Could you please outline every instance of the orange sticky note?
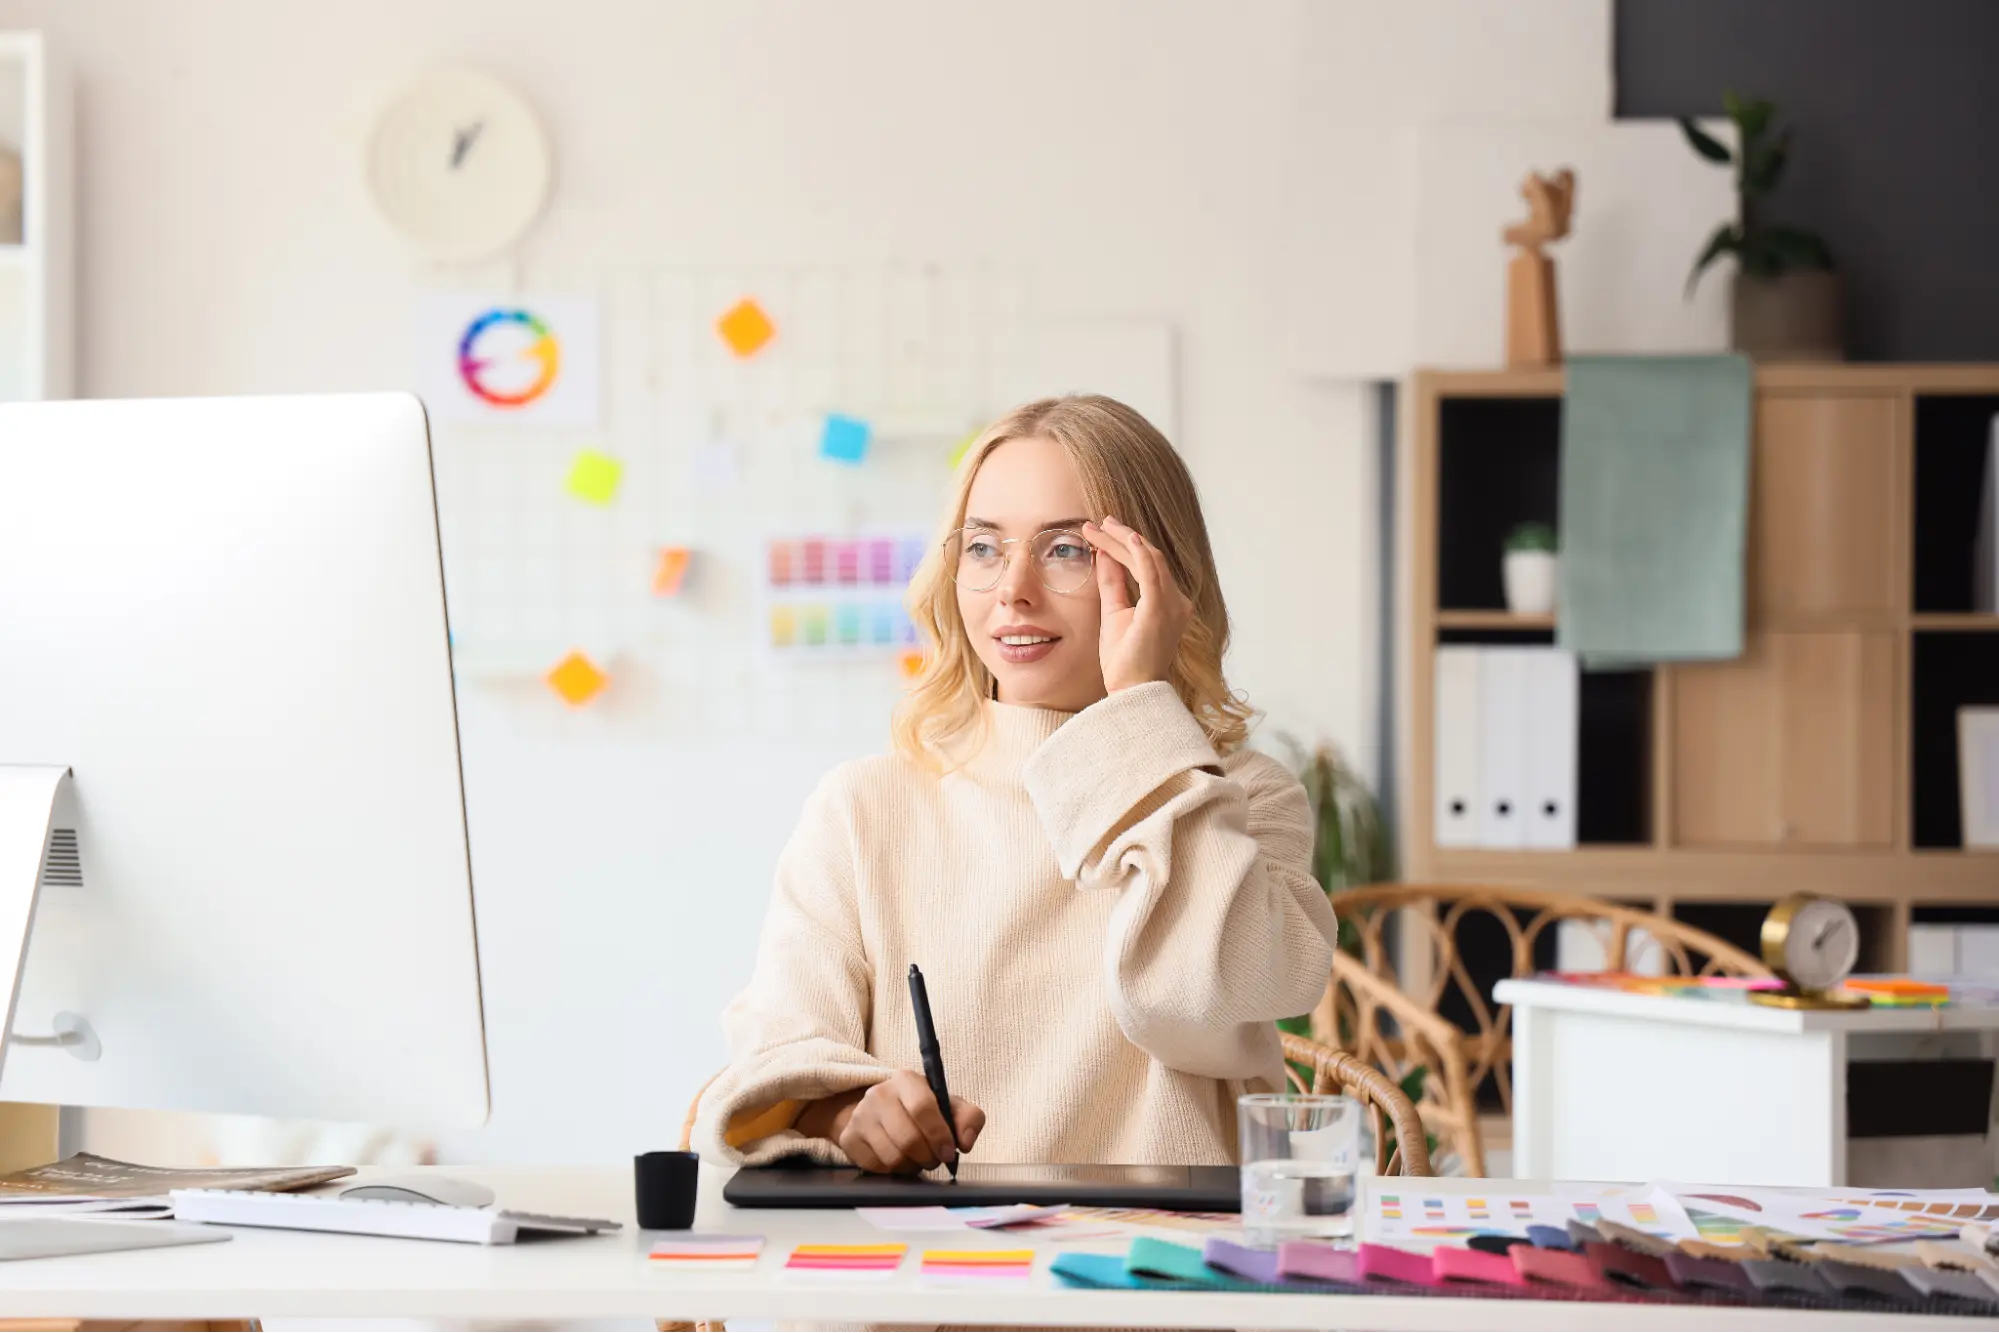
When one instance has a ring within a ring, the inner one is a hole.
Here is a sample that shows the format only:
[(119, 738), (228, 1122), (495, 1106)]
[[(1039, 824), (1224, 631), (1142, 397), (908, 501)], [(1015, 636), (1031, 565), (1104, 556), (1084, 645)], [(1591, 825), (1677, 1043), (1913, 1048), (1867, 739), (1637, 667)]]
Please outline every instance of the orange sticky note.
[(738, 358), (749, 358), (766, 345), (775, 334), (775, 327), (766, 313), (754, 299), (744, 298), (722, 316), (717, 323), (717, 332)]
[(549, 686), (570, 705), (580, 707), (587, 704), (609, 684), (609, 677), (581, 652), (573, 651), (545, 677)]
[(898, 657), (898, 667), (903, 680), (913, 680), (921, 674), (926, 664), (925, 655), (920, 651), (911, 649), (903, 652)]
[(670, 597), (679, 593), (691, 559), (691, 551), (685, 547), (662, 547), (652, 586), (655, 595)]

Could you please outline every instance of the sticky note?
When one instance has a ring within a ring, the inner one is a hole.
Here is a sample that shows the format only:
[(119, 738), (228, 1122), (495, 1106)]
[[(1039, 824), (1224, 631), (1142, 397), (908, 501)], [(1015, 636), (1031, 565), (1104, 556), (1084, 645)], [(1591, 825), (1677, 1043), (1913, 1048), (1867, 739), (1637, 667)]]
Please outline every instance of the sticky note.
[(689, 547), (672, 546), (661, 549), (653, 580), (652, 589), (655, 595), (670, 597), (679, 593), (691, 559)]
[(616, 459), (592, 450), (584, 450), (577, 455), (568, 474), (565, 488), (573, 495), (587, 502), (599, 505), (609, 504), (617, 492), (621, 478), (623, 464)]
[(923, 1278), (963, 1281), (1025, 1280), (1031, 1276), (1035, 1252), (1031, 1249), (1011, 1250), (925, 1250), (922, 1255), (920, 1273)]
[(870, 424), (863, 420), (838, 414), (828, 414), (824, 420), (819, 447), (820, 457), (849, 466), (859, 466), (866, 458), (872, 433)]
[(746, 359), (753, 356), (767, 344), (775, 334), (775, 326), (760, 305), (753, 298), (744, 298), (720, 317), (717, 323), (718, 334), (737, 357)]
[(546, 680), (550, 687), (570, 705), (580, 707), (586, 705), (608, 685), (610, 678), (582, 653), (573, 651), (547, 675)]
[(969, 433), (953, 446), (949, 455), (949, 463), (954, 470), (959, 467), (967, 454), (983, 432), (975, 430)]
[(913, 681), (923, 672), (926, 659), (922, 652), (914, 650), (906, 650), (899, 655), (898, 662), (899, 673), (904, 680)]
[(793, 1250), (786, 1262), (786, 1269), (830, 1273), (862, 1273), (884, 1275), (893, 1273), (900, 1265), (908, 1247), (903, 1244), (883, 1244), (879, 1245), (800, 1245)]
[(657, 1241), (648, 1257), (665, 1267), (682, 1270), (745, 1269), (754, 1267), (764, 1245), (763, 1236), (692, 1235), (682, 1238), (668, 1238)]

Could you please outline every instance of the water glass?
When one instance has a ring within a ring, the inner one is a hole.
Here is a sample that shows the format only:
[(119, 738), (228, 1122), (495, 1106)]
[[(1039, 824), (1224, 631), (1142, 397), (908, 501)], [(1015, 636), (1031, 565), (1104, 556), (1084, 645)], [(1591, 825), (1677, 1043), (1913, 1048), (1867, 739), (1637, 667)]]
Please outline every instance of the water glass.
[(1346, 1096), (1283, 1093), (1246, 1095), (1238, 1098), (1241, 1174), (1242, 1223), (1252, 1245), (1270, 1247), (1291, 1239), (1350, 1238), (1363, 1117), (1361, 1104)]

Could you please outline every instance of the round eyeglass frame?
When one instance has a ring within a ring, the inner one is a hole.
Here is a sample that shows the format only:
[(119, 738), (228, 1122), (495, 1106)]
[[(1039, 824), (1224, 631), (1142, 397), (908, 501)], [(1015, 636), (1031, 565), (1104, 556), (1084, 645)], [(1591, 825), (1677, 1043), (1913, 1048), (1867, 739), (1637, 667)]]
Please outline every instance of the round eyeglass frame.
[[(1030, 566), (1045, 589), (1061, 596), (1078, 591), (1089, 583), (1094, 572), (1096, 550), (1080, 532), (1071, 528), (1052, 528), (1040, 531), (1027, 538), (996, 538), (1002, 549), (1002, 557), (991, 581), (981, 586), (958, 578), (955, 565), (952, 571), (954, 584), (971, 592), (988, 592), (998, 587), (1013, 556), (1004, 548), (1017, 544), (1030, 544)], [(1087, 572), (1071, 587), (1058, 587), (1050, 585), (1039, 562), (1032, 559), (1032, 544), (1054, 534), (1073, 536), (1088, 551)], [(963, 527), (948, 534), (941, 544), (947, 560), (950, 556), (951, 546), (969, 532), (991, 532), (986, 528)]]

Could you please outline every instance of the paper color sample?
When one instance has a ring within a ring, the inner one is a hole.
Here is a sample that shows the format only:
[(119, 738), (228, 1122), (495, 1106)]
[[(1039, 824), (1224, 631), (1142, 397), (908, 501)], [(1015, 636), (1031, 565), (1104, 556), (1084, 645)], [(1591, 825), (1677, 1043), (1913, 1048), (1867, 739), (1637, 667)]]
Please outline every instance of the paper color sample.
[(925, 1250), (922, 1255), (920, 1273), (924, 1279), (979, 1282), (1025, 1281), (1031, 1276), (1035, 1252), (1031, 1249), (1005, 1250)]
[(679, 594), (691, 559), (691, 551), (685, 547), (675, 546), (661, 549), (652, 584), (653, 594), (670, 598)]
[(763, 1236), (722, 1236), (697, 1235), (663, 1239), (657, 1242), (648, 1257), (673, 1271), (753, 1268), (764, 1245)]
[(850, 466), (858, 466), (866, 460), (872, 434), (871, 425), (863, 420), (838, 414), (829, 414), (825, 417), (819, 444), (819, 453), (822, 458)]
[(470, 291), (432, 291), (418, 296), (413, 321), (416, 388), (432, 421), (457, 424), (511, 424), (591, 428), (598, 425), (601, 395), (600, 307), (595, 297), (549, 293), (528, 294)]
[(732, 440), (711, 440), (697, 446), (693, 460), (693, 476), (697, 488), (705, 492), (723, 491), (734, 487), (741, 481), (741, 466), (738, 448)]
[(1865, 1244), (1873, 1242), (1955, 1234), (1966, 1222), (1999, 1218), (1999, 1196), (1977, 1191), (1804, 1191), (1775, 1188), (1668, 1185), (1668, 1189), (1692, 1211), (1699, 1212), (1701, 1237), (1725, 1244), (1739, 1239), (1741, 1225), (1759, 1226), (1781, 1234), (1823, 1240)]
[(766, 313), (754, 299), (745, 297), (722, 316), (717, 323), (717, 333), (737, 357), (745, 359), (752, 357), (766, 345), (775, 334), (775, 327)]
[(885, 1278), (895, 1273), (908, 1249), (907, 1244), (894, 1243), (874, 1245), (800, 1245), (794, 1249), (785, 1264), (786, 1270), (821, 1275)]
[(566, 478), (565, 487), (573, 496), (592, 504), (605, 505), (613, 500), (620, 484), (623, 466), (618, 460), (593, 450), (583, 450), (576, 457)]
[(1562, 1228), (1572, 1221), (1595, 1222), (1599, 1216), (1669, 1240), (1694, 1239), (1700, 1233), (1682, 1207), (1664, 1189), (1621, 1190), (1608, 1186), (1595, 1196), (1501, 1195), (1473, 1196), (1441, 1192), (1433, 1194), (1391, 1184), (1368, 1192), (1364, 1233), (1372, 1242), (1453, 1241), (1480, 1234), (1523, 1235), (1530, 1224)]
[(581, 652), (572, 652), (547, 674), (546, 680), (549, 686), (571, 706), (580, 707), (588, 704), (609, 684), (609, 677)]
[(862, 1207), (854, 1210), (859, 1217), (879, 1229), (891, 1231), (931, 1231), (986, 1230), (1004, 1228), (1057, 1218), (1067, 1210), (1067, 1205), (1021, 1205), (965, 1207), (926, 1206), (912, 1207)]
[(953, 1217), (951, 1209), (940, 1205), (916, 1207), (859, 1207), (854, 1210), (857, 1216), (879, 1229), (890, 1231), (944, 1231), (965, 1229), (964, 1223)]

